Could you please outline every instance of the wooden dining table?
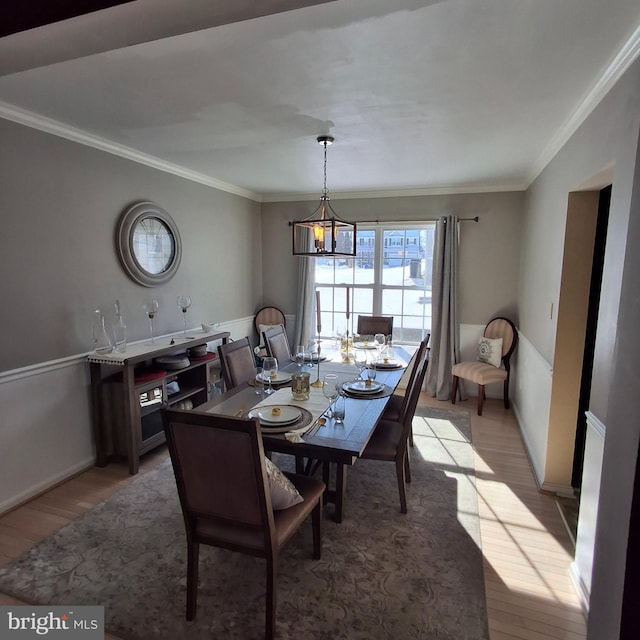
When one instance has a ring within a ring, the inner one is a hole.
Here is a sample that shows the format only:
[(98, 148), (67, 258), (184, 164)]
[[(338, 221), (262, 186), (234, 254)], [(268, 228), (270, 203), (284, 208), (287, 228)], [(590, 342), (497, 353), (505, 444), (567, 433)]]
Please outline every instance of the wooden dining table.
[[(292, 438), (283, 433), (270, 433), (268, 429), (262, 429), (263, 444), (266, 451), (290, 454), (296, 457), (297, 469), (301, 470), (300, 461), (304, 459), (318, 463), (313, 465), (307, 464), (306, 469), (323, 466), (325, 481), (329, 480), (326, 470), (335, 464), (335, 477), (333, 486), (327, 485), (324, 498), (325, 503), (334, 503), (334, 521), (342, 522), (345, 511), (345, 499), (347, 480), (347, 468), (355, 464), (362, 455), (371, 436), (382, 415), (390, 396), (358, 398), (346, 396), (344, 424), (340, 424), (328, 417), (322, 426), (317, 425), (317, 418), (322, 417), (330, 402), (326, 398), (319, 413), (321, 388), (311, 388), (313, 404), (316, 408), (306, 436)], [(198, 411), (209, 412), (224, 415), (245, 417), (257, 404), (267, 402), (267, 395), (257, 394), (251, 384), (245, 384), (234, 388), (198, 407)], [(358, 375), (358, 369), (352, 364), (342, 362), (339, 353), (320, 363), (319, 372), (317, 363), (304, 368), (310, 373), (310, 381), (321, 380), (327, 373), (336, 373), (341, 383), (354, 380)], [(384, 383), (388, 390), (395, 390), (403, 375), (411, 357), (404, 349), (396, 348), (395, 358), (403, 367), (377, 371), (376, 381)], [(278, 394), (279, 399), (287, 398), (291, 403), (304, 408), (304, 402), (292, 402), (291, 388)], [(280, 371), (292, 373), (300, 369), (294, 361), (280, 367)]]

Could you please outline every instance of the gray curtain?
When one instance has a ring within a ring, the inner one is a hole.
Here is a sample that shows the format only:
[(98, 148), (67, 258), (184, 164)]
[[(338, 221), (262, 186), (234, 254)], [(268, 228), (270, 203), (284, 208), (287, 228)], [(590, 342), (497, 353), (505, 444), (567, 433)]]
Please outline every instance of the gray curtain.
[(291, 346), (293, 351), (299, 345), (306, 345), (312, 334), (311, 327), (312, 320), (314, 316), (314, 271), (312, 262), (313, 258), (305, 257), (296, 258), (299, 262), (298, 276), (297, 295), (298, 305), (296, 311), (296, 319), (294, 335), (294, 342)]
[(432, 320), (429, 363), (426, 378), (426, 392), (439, 400), (449, 400), (451, 392), (452, 365), (458, 360), (459, 348), (459, 332), (457, 316), (457, 270), (458, 220), (457, 216), (443, 216), (437, 221), (436, 228), (433, 264), (432, 297)]

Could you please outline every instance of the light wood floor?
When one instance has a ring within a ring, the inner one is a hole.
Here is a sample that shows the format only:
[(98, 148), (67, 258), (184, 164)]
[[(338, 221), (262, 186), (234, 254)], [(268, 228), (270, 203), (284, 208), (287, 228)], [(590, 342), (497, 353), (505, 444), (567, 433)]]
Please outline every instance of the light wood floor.
[[(585, 640), (586, 624), (569, 573), (573, 549), (553, 497), (538, 492), (513, 414), (504, 410), (500, 401), (486, 400), (483, 417), (476, 416), (474, 399), (457, 404), (455, 408), (468, 409), (471, 417), (476, 466), (479, 509), (488, 614), (491, 640)], [(105, 468), (92, 468), (0, 518), (0, 565), (8, 562), (85, 511), (98, 504), (131, 479), (123, 465), (112, 464)], [(153, 467), (166, 452), (162, 448), (142, 458), (141, 474)], [(448, 402), (440, 402), (425, 396), (420, 404), (454, 409)], [(18, 601), (0, 593), (0, 604), (12, 604)], [(106, 635), (106, 640), (117, 640), (116, 636)]]

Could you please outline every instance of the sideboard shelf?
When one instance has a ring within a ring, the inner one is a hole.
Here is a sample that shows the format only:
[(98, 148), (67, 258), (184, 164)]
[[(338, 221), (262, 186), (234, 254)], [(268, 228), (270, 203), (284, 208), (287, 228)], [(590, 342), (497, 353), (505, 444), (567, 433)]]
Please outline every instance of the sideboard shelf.
[[(174, 406), (189, 399), (195, 408), (208, 400), (210, 388), (210, 372), (213, 356), (193, 357), (188, 366), (174, 370), (154, 369), (153, 362), (158, 357), (185, 353), (191, 348), (217, 341), (226, 343), (230, 332), (197, 332), (201, 334), (187, 339), (177, 337), (160, 339), (153, 345), (130, 345), (124, 353), (100, 355), (93, 353), (87, 356), (90, 366), (92, 397), (92, 414), (96, 444), (96, 464), (103, 467), (113, 458), (126, 458), (131, 475), (138, 473), (140, 456), (165, 442), (160, 409), (165, 406)], [(173, 383), (177, 383), (177, 390), (169, 392), (168, 385)]]

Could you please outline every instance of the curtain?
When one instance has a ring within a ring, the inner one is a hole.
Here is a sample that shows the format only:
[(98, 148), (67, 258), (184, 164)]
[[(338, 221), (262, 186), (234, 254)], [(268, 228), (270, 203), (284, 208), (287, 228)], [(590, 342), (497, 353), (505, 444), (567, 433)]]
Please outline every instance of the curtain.
[(431, 396), (441, 400), (449, 400), (451, 392), (452, 365), (458, 360), (459, 346), (459, 331), (457, 317), (457, 270), (458, 220), (457, 216), (443, 216), (437, 221), (436, 228), (433, 265), (432, 302), (432, 321), (429, 363), (427, 371), (426, 391)]
[(296, 311), (296, 317), (293, 348), (294, 349), (299, 345), (306, 345), (312, 334), (311, 326), (314, 308), (314, 271), (312, 262), (313, 258), (305, 257), (299, 257), (299, 262), (297, 292), (298, 292), (297, 298), (298, 304)]

